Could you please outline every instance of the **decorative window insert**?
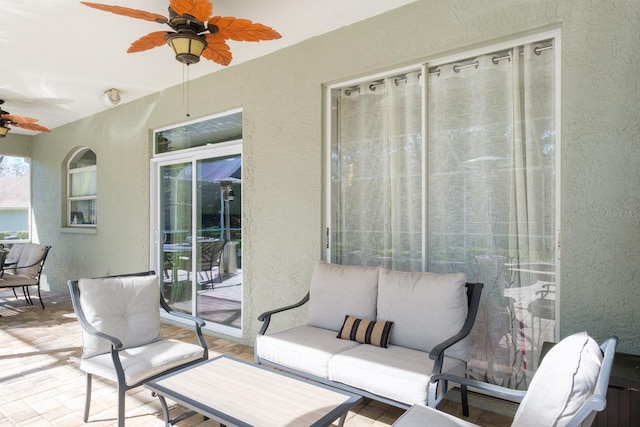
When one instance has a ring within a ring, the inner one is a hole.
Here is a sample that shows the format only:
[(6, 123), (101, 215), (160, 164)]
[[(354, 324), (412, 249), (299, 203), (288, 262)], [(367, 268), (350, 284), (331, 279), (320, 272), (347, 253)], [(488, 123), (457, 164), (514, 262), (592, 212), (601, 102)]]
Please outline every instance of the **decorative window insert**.
[(68, 164), (67, 178), (67, 226), (72, 227), (97, 227), (97, 183), (96, 156), (94, 152), (87, 148), (83, 148), (76, 153), (71, 159)]

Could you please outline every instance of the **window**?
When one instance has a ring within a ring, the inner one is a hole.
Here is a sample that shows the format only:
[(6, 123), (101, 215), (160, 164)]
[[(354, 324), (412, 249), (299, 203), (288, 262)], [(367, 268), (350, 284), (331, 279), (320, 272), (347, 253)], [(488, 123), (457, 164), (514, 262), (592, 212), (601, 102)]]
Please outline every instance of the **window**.
[(12, 156), (4, 156), (0, 155), (0, 243), (6, 246), (19, 241), (30, 241), (30, 190), (31, 186), (30, 177), (30, 169), (31, 163), (29, 158)]
[(556, 235), (557, 143), (556, 139), (557, 81), (556, 64), (558, 60), (556, 37), (540, 38), (415, 66), (365, 80), (333, 85), (327, 89), (328, 113), (326, 231), (326, 258), (335, 263), (373, 265), (405, 271), (464, 272), (469, 282), (484, 282), (482, 305), (471, 337), (473, 353), (467, 372), (470, 377), (515, 388), (526, 388), (534, 371), (542, 341), (555, 339)]
[(68, 179), (67, 184), (67, 225), (71, 227), (95, 227), (97, 224), (97, 192), (96, 169), (96, 155), (91, 149), (83, 148), (73, 155), (71, 159), (68, 163), (67, 175)]
[(180, 126), (156, 131), (154, 135), (154, 142), (155, 154), (167, 153), (231, 141), (236, 141), (242, 138), (242, 111), (233, 111), (211, 119), (186, 123)]

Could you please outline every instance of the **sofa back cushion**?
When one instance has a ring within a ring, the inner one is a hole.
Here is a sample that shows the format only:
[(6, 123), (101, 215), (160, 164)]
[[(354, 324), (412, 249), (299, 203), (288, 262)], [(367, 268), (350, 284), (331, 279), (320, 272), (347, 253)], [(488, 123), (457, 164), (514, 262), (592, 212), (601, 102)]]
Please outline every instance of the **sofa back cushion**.
[[(462, 330), (468, 312), (468, 302), (466, 292), (466, 276), (462, 273), (444, 274), (396, 271), (380, 269), (377, 311), (377, 318), (394, 322), (389, 344), (430, 352), (433, 347)], [(446, 355), (467, 361), (470, 356), (470, 346), (468, 337), (445, 351)]]
[[(87, 320), (93, 327), (99, 331), (118, 338), (123, 344), (124, 348), (134, 347), (154, 342), (162, 338), (160, 327), (160, 294), (157, 275), (148, 275), (146, 276), (136, 276), (93, 279), (79, 279), (78, 284), (80, 292), (80, 304)], [(83, 359), (110, 351), (111, 346), (109, 341), (83, 332)]]
[(512, 426), (551, 425), (560, 427), (565, 426), (571, 421), (584, 402), (593, 394), (602, 363), (603, 357), (600, 347), (585, 331), (564, 338), (550, 350), (543, 359), (531, 382), (526, 394), (516, 412)]
[(310, 295), (307, 325), (337, 331), (341, 330), (346, 315), (368, 320), (376, 320), (376, 305), (378, 286), (379, 267), (354, 266), (331, 264), (320, 261), (315, 265), (310, 286)]

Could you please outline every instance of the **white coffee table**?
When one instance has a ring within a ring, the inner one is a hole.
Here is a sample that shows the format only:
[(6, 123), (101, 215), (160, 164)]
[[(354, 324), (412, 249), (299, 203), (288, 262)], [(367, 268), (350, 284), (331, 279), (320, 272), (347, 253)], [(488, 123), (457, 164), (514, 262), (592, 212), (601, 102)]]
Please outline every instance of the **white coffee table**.
[(161, 403), (166, 426), (171, 426), (178, 418), (171, 420), (165, 398), (176, 402), (194, 411), (228, 426), (291, 427), (327, 426), (339, 418), (342, 427), (349, 409), (362, 400), (361, 396), (307, 380), (227, 356), (220, 356), (147, 382), (143, 384), (158, 395)]

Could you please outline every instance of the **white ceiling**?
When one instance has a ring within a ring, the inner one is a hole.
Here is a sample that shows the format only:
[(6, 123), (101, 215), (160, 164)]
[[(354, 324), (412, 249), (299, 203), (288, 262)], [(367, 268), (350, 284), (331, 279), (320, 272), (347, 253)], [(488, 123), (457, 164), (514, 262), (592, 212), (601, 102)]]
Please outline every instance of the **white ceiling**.
[[(96, 113), (108, 108), (100, 96), (111, 87), (120, 89), (123, 104), (183, 82), (183, 66), (175, 60), (169, 46), (163, 46), (139, 53), (125, 53), (132, 41), (150, 32), (171, 29), (166, 25), (109, 13), (84, 6), (77, 0), (0, 0), (0, 99), (6, 100), (2, 108), (12, 114), (37, 118), (40, 124), (51, 129)], [(215, 0), (213, 14), (249, 19), (272, 27), (282, 35), (282, 39), (257, 43), (228, 41), (233, 55), (232, 66), (300, 42), (304, 40), (379, 14), (417, 0)], [(168, 16), (168, 0), (93, 0), (99, 2), (143, 10)], [(211, 61), (203, 60), (189, 67), (189, 79), (220, 71), (223, 67)], [(36, 134), (13, 126), (11, 133), (31, 135)]]

